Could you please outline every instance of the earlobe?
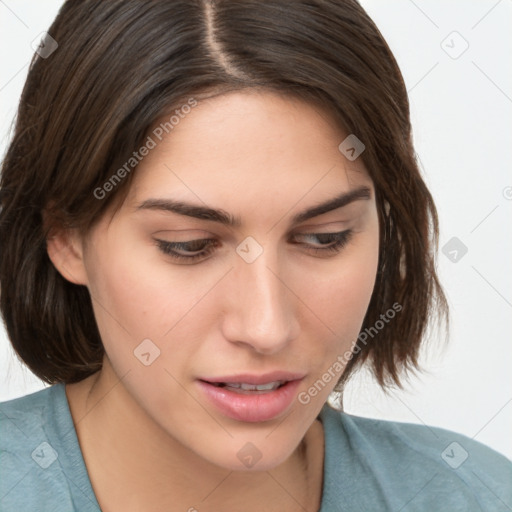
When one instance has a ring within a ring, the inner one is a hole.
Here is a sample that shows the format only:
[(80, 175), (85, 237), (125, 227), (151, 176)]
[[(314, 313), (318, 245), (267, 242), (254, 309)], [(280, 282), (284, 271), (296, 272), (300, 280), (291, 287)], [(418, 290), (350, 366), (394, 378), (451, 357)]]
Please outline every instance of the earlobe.
[(81, 238), (76, 230), (68, 229), (60, 229), (58, 230), (52, 230), (48, 235), (46, 241), (48, 256), (57, 270), (65, 279), (74, 284), (84, 285), (88, 285), (87, 275), (84, 263), (83, 254), (83, 246)]

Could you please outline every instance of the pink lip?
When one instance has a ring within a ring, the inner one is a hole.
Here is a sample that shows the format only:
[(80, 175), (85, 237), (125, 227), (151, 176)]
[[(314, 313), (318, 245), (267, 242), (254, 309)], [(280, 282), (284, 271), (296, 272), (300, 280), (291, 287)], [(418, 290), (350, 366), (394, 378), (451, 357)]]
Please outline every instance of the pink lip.
[(213, 383), (226, 382), (242, 382), (255, 385), (260, 384), (264, 384), (276, 381), (291, 381), (301, 379), (303, 378), (305, 374), (294, 373), (282, 371), (274, 371), (262, 375), (248, 374), (240, 374), (228, 376), (212, 377), (201, 377), (200, 380)]
[[(223, 414), (235, 420), (251, 423), (269, 421), (284, 413), (290, 406), (296, 394), (297, 389), (302, 380), (303, 376), (294, 379), (290, 379), (291, 374), (286, 374), (282, 372), (276, 372), (262, 376), (241, 375), (210, 379), (197, 381), (200, 389), (208, 400), (212, 404)], [(214, 386), (211, 382), (243, 382), (251, 384), (262, 384), (281, 380), (288, 381), (276, 390), (254, 395), (237, 393), (226, 388)]]

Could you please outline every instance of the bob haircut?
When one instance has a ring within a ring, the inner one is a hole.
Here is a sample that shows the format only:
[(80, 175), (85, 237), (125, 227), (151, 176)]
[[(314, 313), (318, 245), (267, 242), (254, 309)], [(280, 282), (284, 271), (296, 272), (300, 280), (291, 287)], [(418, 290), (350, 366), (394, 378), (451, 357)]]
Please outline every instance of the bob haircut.
[[(419, 369), (418, 354), (433, 315), (440, 312), (448, 321), (448, 306), (434, 266), (438, 240), (438, 218), (433, 199), (421, 176), (413, 146), (407, 92), (398, 65), (377, 27), (356, 0), (77, 0), (66, 1), (48, 32), (59, 46), (51, 55), (35, 52), (18, 109), (13, 135), (1, 168), (0, 197), (0, 306), (7, 332), (17, 355), (39, 378), (48, 383), (79, 381), (101, 369), (104, 350), (93, 312), (89, 289), (66, 281), (55, 268), (47, 255), (46, 240), (53, 229), (77, 228), (83, 234), (108, 211), (116, 211), (123, 203), (137, 166), (122, 174), (120, 170), (144, 143), (152, 126), (163, 116), (186, 111), (183, 106), (202, 99), (251, 88), (291, 96), (320, 107), (340, 126), (340, 133), (354, 134), (366, 145), (361, 157), (375, 185), (380, 234), (379, 263), (374, 290), (362, 327), (370, 330), (396, 302), (404, 309), (375, 336), (356, 346), (335, 389), (340, 392), (351, 373), (366, 361), (380, 386), (402, 385), (402, 373)], [(123, 179), (112, 182), (115, 173)]]

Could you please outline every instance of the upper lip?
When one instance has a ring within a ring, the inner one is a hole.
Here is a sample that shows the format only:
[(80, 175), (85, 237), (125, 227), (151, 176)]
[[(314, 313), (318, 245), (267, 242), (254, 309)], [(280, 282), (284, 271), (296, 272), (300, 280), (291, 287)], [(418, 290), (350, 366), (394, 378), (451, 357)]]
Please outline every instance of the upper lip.
[(256, 385), (279, 381), (290, 381), (302, 379), (306, 374), (300, 373), (294, 373), (283, 371), (275, 371), (268, 373), (259, 375), (253, 374), (240, 374), (225, 376), (201, 378), (200, 380), (212, 383), (244, 383)]

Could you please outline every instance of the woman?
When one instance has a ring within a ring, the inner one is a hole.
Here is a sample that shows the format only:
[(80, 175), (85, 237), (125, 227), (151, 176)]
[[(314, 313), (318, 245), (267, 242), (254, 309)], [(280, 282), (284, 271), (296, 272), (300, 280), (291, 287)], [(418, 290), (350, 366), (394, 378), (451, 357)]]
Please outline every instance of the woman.
[(437, 216), (433, 200), (420, 175), (412, 146), (407, 95), (397, 63), (375, 25), (356, 1), (216, 1), (82, 0), (65, 3), (35, 56), (21, 100), (15, 133), (2, 166), (0, 229), (1, 311), (14, 349), (31, 370), (52, 387), (1, 405), (2, 510), (167, 510), (178, 511), (499, 510), (511, 505), (511, 462), (490, 449), (459, 434), (436, 428), (359, 418), (331, 408), (326, 402), (363, 363), (369, 364), (382, 387), (400, 383), (404, 372), (417, 368), (417, 355), (426, 327), (436, 312), (446, 316), (447, 304), (433, 267), (437, 238)]

